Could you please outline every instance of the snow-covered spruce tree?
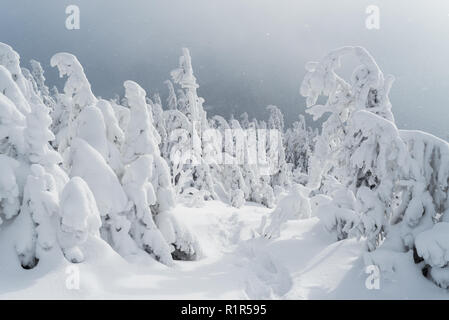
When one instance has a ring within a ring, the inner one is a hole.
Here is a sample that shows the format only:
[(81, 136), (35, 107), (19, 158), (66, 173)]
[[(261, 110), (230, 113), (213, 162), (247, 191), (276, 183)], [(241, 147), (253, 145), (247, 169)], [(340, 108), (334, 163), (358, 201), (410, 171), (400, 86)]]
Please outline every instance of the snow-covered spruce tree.
[[(255, 202), (262, 203), (264, 197), (262, 193), (262, 180), (260, 174), (258, 163), (258, 152), (257, 148), (258, 142), (257, 123), (255, 119), (245, 124), (246, 139), (245, 138), (244, 155), (244, 162), (241, 168), (241, 172), (245, 182), (247, 191), (246, 200)], [(269, 191), (269, 196), (273, 193), (266, 188), (265, 190)], [(245, 123), (245, 115), (243, 118), (244, 122)]]
[(188, 169), (191, 170), (192, 180), (190, 187), (202, 191), (205, 196), (205, 199), (217, 197), (212, 184), (213, 180), (213, 176), (211, 172), (211, 164), (206, 161), (214, 157), (207, 153), (211, 152), (211, 148), (202, 143), (203, 135), (205, 131), (209, 129), (206, 112), (203, 107), (204, 99), (198, 96), (197, 90), (199, 86), (194, 75), (192, 65), (190, 53), (187, 48), (183, 48), (183, 54), (179, 60), (179, 67), (171, 72), (171, 76), (174, 83), (180, 86), (180, 90), (178, 90), (178, 97), (176, 100), (170, 81), (168, 84), (170, 93), (169, 98), (170, 110), (177, 99), (178, 105), (178, 110), (182, 112), (190, 122), (192, 131), (190, 135), (192, 149), (189, 154), (191, 157), (191, 163)]
[[(27, 269), (32, 268), (42, 259), (46, 252), (53, 248), (57, 242), (57, 235), (64, 228), (62, 220), (62, 213), (59, 206), (59, 195), (54, 178), (41, 165), (33, 164), (30, 169), (30, 173), (27, 178), (24, 188), (23, 195), (23, 200), (19, 215), (14, 222), (18, 227), (19, 232), (16, 241), (15, 248), (22, 266)], [(59, 242), (64, 253), (69, 261), (78, 262), (82, 261), (82, 253), (77, 255), (79, 259), (75, 259), (69, 252), (64, 251), (64, 246), (60, 240)], [(84, 224), (80, 230), (84, 232)], [(92, 203), (96, 207), (95, 202)]]
[(0, 92), (11, 101), (22, 115), (25, 115), (31, 111), (31, 109), (28, 101), (25, 97), (23, 93), (20, 88), (14, 80), (9, 70), (2, 65), (0, 72)]
[(270, 105), (266, 107), (269, 113), (269, 117), (267, 125), (269, 132), (267, 139), (267, 156), (271, 173), (271, 183), (272, 187), (278, 186), (283, 187), (290, 185), (291, 181), (291, 168), (287, 163), (285, 158), (284, 139), (284, 117), (281, 110), (276, 106)]
[(260, 187), (257, 192), (256, 198), (258, 202), (269, 208), (274, 208), (276, 200), (275, 195), (273, 189), (270, 185), (270, 180), (269, 176), (265, 175), (261, 175), (261, 182), (262, 180)]
[(153, 125), (152, 113), (146, 102), (146, 92), (136, 83), (132, 81), (126, 81), (124, 84), (126, 92), (125, 96), (128, 102), (130, 109), (130, 119), (125, 134), (125, 139), (122, 151), (125, 163), (130, 163), (141, 155), (150, 154), (160, 154), (158, 146), (161, 140), (159, 134)]
[(181, 194), (193, 184), (192, 170), (188, 167), (190, 162), (196, 153), (192, 151), (192, 133), (194, 132), (191, 124), (187, 117), (181, 112), (177, 110), (166, 110), (164, 113), (164, 118), (167, 124), (168, 140), (164, 142), (163, 151), (163, 155), (169, 165), (173, 184), (175, 188), (176, 194)]
[(269, 105), (266, 109), (269, 113), (269, 116), (267, 124), (269, 129), (280, 130), (282, 133), (284, 130), (284, 116), (282, 112), (277, 106), (273, 105)]
[(386, 235), (392, 215), (394, 199), (398, 190), (398, 183), (408, 174), (409, 158), (406, 145), (400, 137), (399, 132), (394, 123), (365, 110), (359, 110), (354, 113), (348, 125), (348, 130), (344, 145), (346, 159), (345, 178), (343, 184), (355, 194), (357, 200), (355, 209), (360, 216), (360, 226), (354, 226), (361, 229), (359, 234), (366, 237), (369, 250), (374, 250), (382, 241)]
[[(333, 51), (319, 62), (310, 62), (305, 66), (308, 72), (305, 76), (300, 89), (301, 94), (307, 98), (307, 112), (313, 116), (314, 120), (321, 118), (325, 113), (330, 113), (329, 117), (323, 123), (321, 133), (316, 141), (315, 150), (310, 162), (310, 177), (309, 186), (316, 187), (320, 185), (322, 177), (329, 173), (338, 176), (339, 160), (337, 158), (346, 134), (346, 124), (355, 110), (368, 110), (389, 120), (393, 120), (388, 94), (393, 80), (392, 76), (384, 77), (371, 55), (362, 47), (344, 47)], [(353, 54), (361, 64), (353, 73), (348, 83), (335, 72), (340, 66), (341, 56)], [(317, 100), (320, 95), (327, 97), (326, 103), (322, 105), (316, 104)]]
[(266, 148), (267, 144), (267, 125), (265, 121), (256, 121), (257, 129), (257, 158), (258, 170), (260, 177), (260, 183), (259, 185), (253, 194), (255, 201), (264, 205), (270, 208), (273, 208), (275, 204), (275, 196), (274, 191), (271, 185), (271, 172), (270, 158)]
[(213, 167), (213, 173), (217, 180), (215, 183), (222, 190), (221, 192), (230, 204), (235, 207), (241, 207), (245, 203), (245, 199), (249, 198), (249, 191), (247, 187), (241, 171), (241, 167), (244, 162), (245, 144), (245, 138), (244, 133), (238, 121), (233, 119), (229, 122), (221, 116), (215, 115), (210, 121), (210, 127), (214, 129), (215, 136), (210, 140), (215, 142), (214, 150), (218, 165)]
[(49, 108), (42, 103), (42, 101), (39, 103), (31, 103), (31, 112), (26, 115), (26, 127), (23, 132), (24, 136), (24, 146), (26, 151), (26, 155), (30, 163), (38, 164), (42, 166), (48, 173), (52, 175), (55, 180), (57, 190), (61, 191), (64, 186), (67, 182), (68, 178), (65, 172), (61, 169), (60, 164), (63, 162), (61, 156), (51, 147), (50, 142), (56, 138), (50, 130), (51, 122), (51, 118), (49, 115)]
[(130, 233), (138, 246), (165, 264), (171, 264), (173, 258), (191, 260), (196, 258), (199, 248), (195, 240), (188, 231), (177, 222), (171, 212), (174, 205), (174, 191), (170, 182), (169, 170), (166, 161), (161, 157), (158, 145), (160, 140), (157, 130), (154, 128), (149, 110), (146, 103), (146, 92), (137, 83), (127, 80), (124, 84), (126, 91), (126, 97), (131, 110), (131, 117), (125, 137), (124, 148), (126, 163), (125, 171), (122, 181), (125, 191), (133, 205), (132, 209)]
[(184, 113), (195, 126), (196, 130), (200, 133), (207, 128), (207, 122), (206, 113), (203, 108), (204, 99), (198, 96), (197, 91), (199, 86), (193, 73), (193, 71), (190, 53), (187, 48), (183, 48), (183, 54), (179, 60), (179, 67), (170, 73), (174, 83), (179, 85), (184, 93), (186, 100), (184, 106), (180, 111)]
[(449, 161), (449, 144), (441, 139), (426, 133), (418, 131), (400, 130), (400, 136), (406, 144), (411, 158), (409, 168), (408, 179), (403, 179), (400, 184), (399, 205), (395, 209), (392, 221), (397, 227), (389, 233), (390, 237), (395, 236), (402, 239), (403, 248), (394, 248), (399, 251), (413, 250), (415, 262), (420, 264), (424, 273), (438, 285), (444, 288), (448, 288), (449, 278), (447, 270), (448, 261), (446, 253), (448, 247), (446, 237), (448, 217), (449, 204), (448, 197), (449, 173), (448, 165)]
[(2, 87), (1, 91), (16, 104), (17, 108), (22, 112), (25, 113), (30, 111), (25, 102), (32, 100), (32, 96), (36, 94), (33, 90), (32, 84), (24, 77), (20, 64), (20, 57), (18, 53), (13, 50), (10, 46), (0, 42), (0, 64), (8, 70), (13, 81), (12, 83), (5, 81), (1, 81), (2, 85), (7, 87)]
[(224, 185), (226, 190), (230, 190), (230, 204), (238, 208), (245, 204), (245, 198), (249, 198), (249, 191), (243, 177), (241, 168), (245, 160), (245, 142), (246, 136), (237, 119), (231, 119), (229, 122), (230, 126), (230, 130), (225, 131), (225, 148), (224, 152), (225, 156), (223, 170)]
[(96, 237), (100, 236), (99, 230), (101, 225), (101, 220), (94, 196), (85, 181), (79, 177), (73, 177), (66, 185), (62, 192), (60, 202), (60, 223), (61, 227), (58, 231), (58, 238), (61, 244), (62, 249), (67, 259), (72, 262), (82, 262), (84, 259), (84, 254), (80, 247), (87, 240), (89, 236)]
[(123, 136), (112, 108), (109, 102), (101, 99), (99, 100), (93, 95), (90, 84), (84, 73), (83, 68), (75, 56), (67, 53), (58, 53), (51, 58), (51, 65), (58, 67), (60, 76), (67, 76), (67, 80), (64, 87), (64, 94), (59, 96), (62, 103), (57, 105), (57, 109), (64, 109), (59, 113), (62, 117), (56, 120), (60, 123), (57, 141), (58, 151), (64, 156), (64, 165), (67, 169), (67, 158), (70, 153), (70, 148), (72, 140), (76, 137), (81, 138), (87, 142), (97, 151), (101, 154), (108, 164), (114, 171), (118, 175), (122, 174), (123, 166), (121, 160), (119, 149)]
[(158, 145), (160, 137), (152, 125), (151, 116), (146, 103), (146, 93), (137, 83), (127, 80), (124, 84), (126, 92), (125, 95), (131, 110), (131, 114), (130, 121), (127, 128), (123, 148), (123, 152), (126, 165), (122, 182), (125, 191), (133, 204), (133, 208), (130, 233), (140, 248), (153, 255), (156, 259), (161, 261), (166, 264), (172, 264), (169, 246), (158, 229), (154, 221), (150, 206), (156, 203), (156, 194), (151, 181), (153, 173), (153, 156), (159, 156), (159, 150)]
[[(311, 180), (309, 185), (316, 188), (321, 181), (321, 177), (329, 173), (355, 194), (357, 201), (356, 213), (361, 215), (361, 226), (355, 226), (361, 229), (361, 235), (368, 237), (368, 246), (372, 250), (378, 245), (384, 236), (391, 211), (390, 207), (395, 191), (394, 186), (398, 178), (399, 170), (396, 165), (405, 157), (405, 145), (400, 138), (393, 121), (388, 95), (392, 80), (391, 76), (385, 78), (373, 59), (365, 49), (358, 47), (346, 47), (333, 51), (319, 63), (308, 63), (307, 68), (308, 72), (301, 87), (301, 93), (307, 97), (308, 111), (316, 119), (328, 112), (332, 113), (323, 124), (321, 135), (318, 137), (311, 165)], [(342, 55), (353, 54), (362, 64), (354, 70), (349, 83), (337, 75), (335, 71), (339, 66), (339, 61)], [(314, 105), (321, 94), (328, 97), (325, 105)], [(339, 239), (348, 234), (347, 228), (336, 227), (340, 230), (344, 230), (344, 234), (338, 234)], [(334, 221), (345, 224), (345, 219), (334, 219)], [(352, 224), (355, 219), (349, 218), (347, 223)]]
[(285, 159), (287, 163), (292, 164), (293, 176), (292, 178), (297, 182), (304, 184), (307, 184), (307, 177), (309, 165), (309, 160), (313, 152), (314, 142), (316, 132), (309, 127), (306, 127), (305, 119), (303, 115), (300, 115), (298, 121), (293, 122), (292, 126), (287, 129), (284, 136)]
[[(375, 231), (374, 227), (381, 218), (385, 221), (382, 232), (384, 240), (381, 244), (379, 249), (365, 256), (366, 264), (377, 264), (382, 271), (391, 271), (391, 266), (396, 255), (408, 252), (410, 258), (422, 268), (422, 273), (442, 287), (447, 288), (449, 281), (447, 270), (448, 260), (445, 253), (447, 249), (445, 232), (448, 219), (447, 212), (449, 208), (448, 201), (449, 170), (447, 164), (449, 160), (449, 144), (429, 134), (417, 131), (397, 130), (393, 123), (368, 113), (361, 117), (368, 117), (369, 124), (364, 127), (372, 127), (375, 121), (377, 126), (383, 123), (384, 127), (377, 129), (376, 134), (383, 147), (369, 145), (373, 138), (364, 138), (365, 152), (372, 154), (378, 154), (377, 162), (373, 162), (373, 168), (378, 167), (373, 172), (382, 177), (373, 179), (371, 175), (358, 175), (363, 185), (371, 185), (369, 192), (365, 186), (364, 191), (366, 201), (362, 204), (365, 209), (367, 204), (376, 209), (377, 213), (372, 209), (366, 214), (362, 216), (364, 231)], [(394, 196), (386, 207), (382, 200), (390, 198), (392, 189)], [(404, 146), (393, 150), (385, 148), (395, 144)], [(385, 208), (386, 214), (383, 218), (378, 208)], [(373, 199), (374, 193), (378, 196), (374, 199), (381, 203), (374, 203)], [(372, 132), (366, 132), (365, 136), (372, 137)], [(361, 154), (358, 155), (360, 165)], [(354, 116), (360, 116), (358, 111)]]
[(240, 121), (239, 121), (242, 128), (245, 130), (249, 128), (250, 120), (249, 122), (249, 117), (247, 112), (245, 112), (240, 115)]
[(245, 181), (241, 173), (239, 166), (230, 164), (224, 166), (223, 172), (224, 180), (224, 185), (229, 194), (229, 200), (231, 205), (235, 207), (239, 208), (243, 206), (245, 202), (245, 196), (246, 186)]
[(77, 119), (82, 110), (87, 106), (94, 106), (97, 101), (91, 90), (90, 84), (85, 74), (82, 66), (74, 55), (67, 53), (56, 53), (51, 59), (50, 63), (52, 67), (57, 67), (61, 78), (67, 75), (67, 80), (64, 86), (64, 93), (58, 99), (58, 103), (55, 109), (55, 114), (59, 117), (53, 119), (57, 124), (56, 130), (57, 144), (58, 150), (65, 159), (72, 140), (76, 136), (77, 124)]

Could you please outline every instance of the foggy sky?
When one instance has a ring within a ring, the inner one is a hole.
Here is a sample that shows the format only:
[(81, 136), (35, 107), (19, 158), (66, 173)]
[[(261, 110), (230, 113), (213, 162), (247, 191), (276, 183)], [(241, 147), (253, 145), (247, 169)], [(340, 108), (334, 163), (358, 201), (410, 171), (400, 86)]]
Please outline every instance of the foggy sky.
[[(304, 74), (304, 65), (307, 61), (319, 59), (331, 50), (344, 45), (360, 45), (365, 47), (374, 57), (385, 74), (393, 74), (396, 79), (390, 95), (398, 128), (424, 130), (445, 139), (449, 139), (449, 0), (397, 0), (393, 1), (337, 0), (148, 0), (111, 1), (103, 0), (0, 0), (0, 41), (11, 45), (21, 56), (22, 65), (27, 67), (29, 59), (36, 59), (43, 64), (49, 85), (58, 84), (57, 72), (48, 65), (52, 54), (64, 51), (75, 54), (83, 65), (95, 95), (111, 99), (115, 93), (124, 95), (123, 82), (129, 79), (138, 82), (151, 95), (158, 90), (164, 100), (168, 92), (163, 83), (169, 76), (169, 72), (177, 66), (182, 47), (190, 48), (195, 73), (200, 85), (199, 94), (206, 99), (207, 112), (227, 116), (247, 111), (251, 117), (266, 118), (265, 107), (270, 104), (278, 105), (284, 112), (287, 124), (304, 112), (305, 102), (299, 94), (299, 87)], [(81, 29), (69, 31), (65, 27), (65, 7), (70, 4), (78, 5), (81, 13)], [(378, 5), (380, 9), (380, 30), (365, 29), (366, 9), (367, 5)]]

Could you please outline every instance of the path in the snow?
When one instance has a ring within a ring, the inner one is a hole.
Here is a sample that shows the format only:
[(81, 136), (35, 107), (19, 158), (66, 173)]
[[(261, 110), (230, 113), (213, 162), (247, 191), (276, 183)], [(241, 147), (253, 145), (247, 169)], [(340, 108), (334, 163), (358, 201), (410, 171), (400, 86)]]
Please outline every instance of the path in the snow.
[[(198, 231), (201, 243), (210, 245), (212, 255), (205, 258), (203, 262), (209, 260), (215, 254), (219, 256), (218, 265), (224, 264), (227, 274), (231, 275), (229, 284), (233, 289), (234, 298), (267, 299), (271, 298), (280, 299), (402, 299), (449, 298), (448, 292), (438, 288), (421, 276), (420, 271), (405, 254), (392, 258), (399, 273), (389, 279), (381, 277), (379, 290), (369, 290), (365, 285), (367, 277), (362, 257), (364, 253), (362, 242), (352, 239), (336, 242), (335, 236), (327, 232), (316, 217), (310, 219), (289, 221), (284, 224), (279, 238), (268, 240), (260, 237), (257, 233), (263, 216), (269, 217), (272, 210), (251, 203), (240, 209), (236, 209), (219, 202), (207, 202), (204, 208), (195, 209), (191, 208), (187, 209), (183, 208), (186, 223), (199, 224), (191, 227)], [(209, 279), (219, 287), (222, 279)], [(203, 218), (195, 219), (195, 214)], [(208, 232), (200, 232), (203, 227)], [(230, 291), (227, 296), (233, 296)]]
[(67, 289), (66, 283), (74, 265), (57, 255), (31, 270), (19, 268), (12, 241), (15, 230), (4, 226), (0, 227), (0, 256), (5, 257), (0, 263), (0, 299), (221, 299), (330, 299), (366, 299), (449, 298), (447, 291), (440, 289), (424, 278), (405, 254), (399, 255), (394, 262), (397, 273), (390, 279), (381, 279), (381, 290), (368, 290), (365, 286), (366, 276), (362, 259), (362, 244), (353, 239), (336, 242), (334, 236), (325, 231), (317, 218), (289, 221), (283, 225), (279, 238), (268, 240), (260, 237), (257, 233), (262, 217), (269, 216), (272, 210), (250, 203), (239, 210), (217, 201), (208, 201), (200, 209), (177, 205), (175, 215), (194, 231), (204, 251), (204, 257), (196, 262), (178, 261), (170, 268), (156, 262), (146, 255), (123, 259), (102, 240), (94, 240), (87, 248), (86, 262), (74, 266), (79, 272), (80, 285), (78, 290)]
[[(236, 209), (219, 202), (209, 202), (202, 208), (178, 208), (178, 218), (182, 214), (186, 223), (196, 230), (201, 244), (206, 245), (205, 250), (206, 256), (200, 264), (218, 259), (219, 263), (226, 265), (227, 273), (234, 274), (232, 282), (236, 288), (235, 292), (243, 291), (243, 297), (254, 299), (303, 299), (313, 297), (317, 298), (330, 297), (342, 279), (359, 259), (360, 255), (360, 245), (353, 241), (339, 242), (337, 246), (333, 237), (325, 232), (319, 224), (316, 218), (286, 222), (284, 226), (279, 239), (268, 240), (260, 237), (257, 233), (262, 217), (270, 215), (271, 210), (254, 204), (250, 204), (240, 209)], [(364, 285), (362, 265), (360, 261), (360, 286)], [(216, 278), (216, 285), (219, 286), (220, 279)], [(208, 220), (209, 224), (204, 223)]]
[[(257, 206), (253, 205), (254, 209), (251, 213), (239, 212), (235, 212), (229, 217), (221, 218), (225, 227), (226, 232), (229, 236), (227, 245), (223, 247), (229, 254), (234, 257), (235, 265), (241, 269), (241, 272), (244, 276), (244, 292), (249, 299), (266, 299), (281, 298), (291, 287), (291, 279), (289, 271), (279, 263), (275, 262), (270, 254), (265, 248), (266, 240), (259, 237), (255, 230), (260, 223), (259, 219), (265, 214), (264, 209), (256, 210)], [(255, 219), (244, 219), (247, 214), (255, 215)]]

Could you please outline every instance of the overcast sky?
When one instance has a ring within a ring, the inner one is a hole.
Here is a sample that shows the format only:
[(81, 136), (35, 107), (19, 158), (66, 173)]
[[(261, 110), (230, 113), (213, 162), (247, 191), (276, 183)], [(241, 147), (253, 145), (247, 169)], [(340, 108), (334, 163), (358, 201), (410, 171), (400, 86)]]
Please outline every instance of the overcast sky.
[[(205, 98), (208, 112), (227, 116), (231, 113), (238, 115), (244, 111), (259, 118), (265, 117), (265, 107), (269, 104), (278, 105), (284, 112), (288, 124), (304, 111), (304, 100), (299, 94), (299, 87), (304, 74), (304, 65), (307, 61), (319, 59), (330, 50), (345, 45), (362, 45), (371, 52), (385, 74), (390, 73), (396, 77), (391, 94), (394, 114), (399, 128), (425, 130), (447, 140), (449, 136), (449, 0), (396, 0), (392, 1), (338, 0), (129, 0), (125, 1), (89, 0), (1, 0), (0, 13), (0, 41), (9, 44), (21, 55), (24, 67), (33, 58), (42, 62), (50, 85), (57, 83), (57, 72), (48, 65), (53, 53), (64, 51), (75, 54), (83, 65), (95, 95), (110, 98), (116, 93), (123, 95), (123, 81), (128, 79), (138, 81), (151, 95), (158, 90), (165, 99), (166, 89), (163, 83), (169, 76), (169, 72), (176, 67), (182, 46), (191, 49), (194, 69), (200, 86), (199, 93)], [(81, 30), (67, 30), (65, 9), (68, 4), (78, 5), (81, 13)], [(377, 5), (380, 9), (380, 30), (368, 30), (365, 26), (367, 5)]]

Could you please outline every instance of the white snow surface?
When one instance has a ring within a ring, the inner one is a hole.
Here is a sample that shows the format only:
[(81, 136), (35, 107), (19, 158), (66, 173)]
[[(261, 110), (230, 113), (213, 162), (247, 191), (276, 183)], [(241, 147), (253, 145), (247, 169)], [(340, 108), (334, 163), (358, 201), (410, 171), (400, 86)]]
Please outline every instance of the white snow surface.
[[(437, 287), (420, 275), (421, 270), (413, 264), (411, 254), (399, 253), (392, 260), (396, 271), (389, 279), (381, 277), (379, 290), (368, 290), (365, 285), (368, 274), (364, 272), (363, 243), (351, 238), (336, 242), (334, 236), (323, 231), (324, 225), (315, 217), (299, 220), (290, 220), (283, 223), (279, 238), (269, 240), (259, 236), (257, 231), (263, 218), (270, 214), (272, 210), (251, 202), (238, 209), (218, 201), (207, 201), (202, 208), (191, 208), (179, 203), (173, 213), (177, 219), (196, 231), (197, 238), (203, 250), (203, 257), (197, 261), (175, 261), (174, 267), (168, 267), (145, 255), (122, 257), (100, 238), (92, 237), (80, 246), (86, 254), (84, 262), (77, 264), (70, 264), (58, 249), (44, 253), (48, 256), (30, 271), (21, 268), (13, 246), (14, 225), (4, 224), (0, 228), (0, 299), (222, 299), (439, 299), (449, 298), (447, 291)], [(66, 285), (75, 269), (79, 271), (79, 289), (68, 289)]]

